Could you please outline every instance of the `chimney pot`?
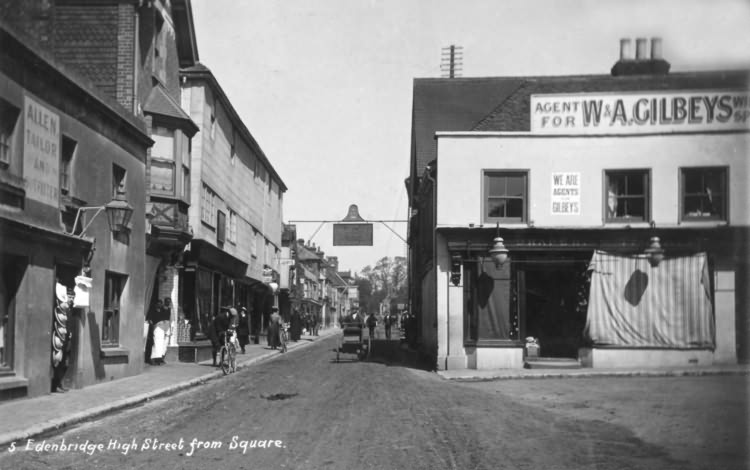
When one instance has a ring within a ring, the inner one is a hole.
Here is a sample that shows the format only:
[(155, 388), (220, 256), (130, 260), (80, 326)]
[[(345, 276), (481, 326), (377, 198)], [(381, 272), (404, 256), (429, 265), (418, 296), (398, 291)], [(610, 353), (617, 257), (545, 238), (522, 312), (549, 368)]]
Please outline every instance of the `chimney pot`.
[(658, 60), (662, 59), (662, 39), (659, 37), (651, 37), (651, 60)]
[(647, 48), (648, 38), (636, 38), (636, 60), (648, 60), (647, 53)]
[(620, 41), (620, 60), (632, 60), (631, 39), (629, 38), (621, 38)]

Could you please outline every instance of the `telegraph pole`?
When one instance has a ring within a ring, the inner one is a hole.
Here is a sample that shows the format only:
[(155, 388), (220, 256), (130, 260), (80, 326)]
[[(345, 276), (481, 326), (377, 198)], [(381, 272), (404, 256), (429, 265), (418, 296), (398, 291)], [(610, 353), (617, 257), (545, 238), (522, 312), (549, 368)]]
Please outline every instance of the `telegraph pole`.
[(463, 47), (454, 45), (450, 45), (450, 46), (442, 48), (441, 59), (441, 69), (443, 78), (451, 78), (460, 77), (462, 65), (462, 51)]

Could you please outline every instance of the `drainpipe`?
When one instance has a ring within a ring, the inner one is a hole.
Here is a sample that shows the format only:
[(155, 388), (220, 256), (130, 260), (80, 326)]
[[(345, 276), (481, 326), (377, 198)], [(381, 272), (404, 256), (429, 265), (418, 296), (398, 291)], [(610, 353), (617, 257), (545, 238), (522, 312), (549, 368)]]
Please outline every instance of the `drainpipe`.
[[(437, 277), (438, 262), (437, 255), (437, 242), (436, 238), (437, 218), (437, 182), (431, 175), (432, 168), (429, 164), (426, 168), (427, 171), (425, 177), (432, 183), (433, 201), (433, 216), (432, 223), (433, 221), (432, 236), (432, 252), (434, 267), (436, 271), (436, 279)], [(446, 347), (446, 359), (450, 352), (449, 334), (450, 332), (450, 314), (448, 314), (447, 319), (446, 332), (447, 336)], [(437, 298), (435, 299), (436, 303), (435, 307), (437, 308)], [(437, 296), (437, 292), (434, 294)]]

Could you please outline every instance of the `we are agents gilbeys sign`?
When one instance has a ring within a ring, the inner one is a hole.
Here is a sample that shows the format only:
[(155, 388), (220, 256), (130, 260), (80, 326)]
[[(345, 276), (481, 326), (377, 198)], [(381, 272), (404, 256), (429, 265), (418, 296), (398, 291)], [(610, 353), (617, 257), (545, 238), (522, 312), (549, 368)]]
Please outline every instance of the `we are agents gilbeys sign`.
[(747, 130), (750, 126), (750, 93), (746, 91), (726, 91), (707, 90), (703, 91), (670, 92), (596, 93), (531, 95), (531, 132), (543, 134), (625, 134), (694, 132)]

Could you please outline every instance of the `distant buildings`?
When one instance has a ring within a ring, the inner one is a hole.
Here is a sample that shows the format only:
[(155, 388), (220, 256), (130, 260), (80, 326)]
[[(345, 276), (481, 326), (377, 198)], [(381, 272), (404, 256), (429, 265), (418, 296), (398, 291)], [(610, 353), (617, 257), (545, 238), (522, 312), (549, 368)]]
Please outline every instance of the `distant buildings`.
[(647, 41), (638, 39), (636, 57), (629, 56), (629, 41), (623, 41), (623, 55), (609, 75), (438, 79), (414, 80), (411, 169), (408, 184), (411, 213), (409, 235), (412, 312), (418, 316), (418, 342), (441, 369), (472, 368), (519, 368), (529, 363), (525, 338), (534, 337), (540, 344), (541, 356), (573, 359), (588, 367), (683, 366), (746, 361), (750, 358), (748, 304), (750, 219), (745, 208), (750, 180), (748, 118), (750, 92), (747, 74), (727, 71), (669, 73), (669, 64), (660, 56), (661, 41), (652, 39), (652, 55), (647, 54)]

